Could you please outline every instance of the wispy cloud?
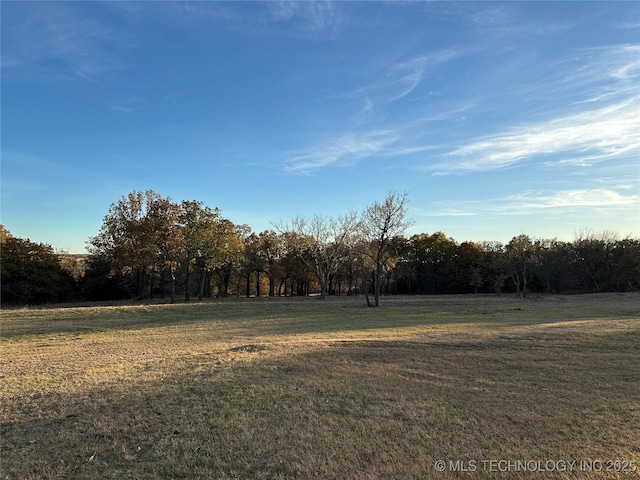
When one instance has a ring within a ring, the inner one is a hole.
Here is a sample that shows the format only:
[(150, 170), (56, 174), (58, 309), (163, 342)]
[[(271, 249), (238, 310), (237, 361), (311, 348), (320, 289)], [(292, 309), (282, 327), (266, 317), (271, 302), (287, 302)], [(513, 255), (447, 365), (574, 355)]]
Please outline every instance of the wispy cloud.
[(393, 101), (404, 98), (415, 90), (429, 73), (432, 72), (439, 66), (467, 54), (461, 50), (452, 48), (435, 52), (427, 55), (418, 56), (391, 66), (387, 76), (388, 88), (396, 90), (396, 93), (391, 95), (388, 100)]
[(533, 70), (526, 64), (520, 69), (516, 69), (518, 77), (512, 74), (507, 78), (511, 83), (505, 95), (514, 102), (527, 102), (538, 111), (548, 112), (585, 103), (593, 103), (603, 105), (620, 102), (629, 97), (639, 95), (640, 69), (640, 45), (624, 44), (601, 47), (575, 49), (563, 57), (541, 64), (536, 63)]
[(451, 217), (474, 216), (482, 217), (495, 216), (516, 216), (520, 217), (529, 215), (550, 214), (557, 211), (565, 214), (569, 211), (576, 211), (581, 210), (592, 211), (596, 210), (605, 211), (615, 209), (629, 209), (640, 208), (640, 196), (636, 194), (630, 194), (606, 188), (586, 188), (552, 191), (528, 191), (507, 195), (497, 198), (487, 198), (480, 200), (456, 201), (456, 208), (450, 208), (450, 200), (433, 202), (431, 209), (414, 210), (418, 216), (431, 217)]
[(307, 175), (324, 167), (349, 166), (367, 157), (375, 156), (396, 157), (418, 154), (434, 150), (434, 145), (420, 140), (422, 136), (419, 131), (428, 122), (439, 121), (457, 116), (469, 107), (453, 107), (453, 111), (431, 113), (427, 116), (420, 114), (417, 119), (403, 119), (392, 124), (386, 121), (389, 104), (409, 96), (427, 76), (433, 73), (439, 66), (469, 53), (458, 49), (449, 49), (407, 58), (403, 61), (387, 64), (373, 75), (374, 81), (338, 98), (361, 99), (361, 107), (343, 122), (348, 133), (330, 136), (329, 140), (289, 154), (283, 169), (286, 173), (303, 174)]
[(445, 161), (428, 168), (440, 172), (464, 172), (493, 170), (507, 167), (524, 160), (543, 157), (548, 165), (557, 163), (585, 165), (615, 157), (640, 155), (640, 117), (639, 112), (640, 98), (636, 97), (621, 103), (594, 110), (589, 110), (539, 123), (524, 126), (490, 137), (477, 140), (447, 153)]
[(270, 21), (282, 27), (286, 27), (284, 31), (287, 31), (292, 34), (306, 36), (332, 36), (340, 32), (343, 25), (344, 20), (343, 16), (339, 14), (337, 6), (334, 2), (326, 1), (307, 1), (303, 2), (293, 1), (273, 1), (266, 4), (271, 16)]
[(375, 80), (367, 84), (362, 85), (349, 92), (338, 96), (342, 98), (353, 98), (364, 97), (370, 102), (393, 102), (405, 98), (417, 89), (425, 79), (432, 75), (436, 75), (439, 68), (447, 63), (477, 51), (475, 47), (467, 49), (451, 48), (434, 51), (427, 54), (408, 56), (400, 60), (397, 59), (372, 67), (371, 77)]
[(527, 192), (520, 194), (509, 196), (505, 201), (511, 210), (517, 210), (521, 212), (529, 210), (583, 207), (610, 208), (613, 207), (626, 207), (640, 204), (640, 196), (636, 195), (624, 195), (614, 190), (608, 189), (576, 189), (551, 192)]
[(475, 216), (478, 214), (470, 210), (449, 208), (436, 208), (432, 210), (417, 209), (413, 208), (412, 211), (415, 215), (423, 217), (464, 217)]
[(298, 38), (333, 38), (341, 32), (346, 17), (340, 13), (341, 7), (332, 1), (285, 1), (251, 2), (247, 3), (235, 2), (160, 2), (157, 8), (164, 22), (176, 23), (176, 14), (183, 27), (211, 22), (216, 22), (221, 28), (258, 36), (274, 36)]
[(330, 140), (314, 148), (302, 151), (293, 152), (283, 168), (286, 173), (309, 175), (315, 170), (326, 167), (342, 167), (352, 165), (363, 158), (379, 154), (399, 139), (393, 131), (380, 130), (364, 133), (349, 133)]
[(640, 29), (640, 22), (625, 22), (621, 24), (621, 28), (626, 29)]
[[(312, 147), (289, 153), (283, 168), (284, 173), (308, 175), (323, 168), (352, 166), (362, 160), (371, 157), (385, 158), (389, 163), (393, 159), (431, 152), (439, 147), (431, 144), (417, 142), (406, 132), (414, 128), (413, 124), (407, 127), (354, 131), (341, 135), (331, 136), (326, 140)], [(388, 163), (396, 168), (398, 164)]]
[(638, 95), (640, 75), (640, 45), (632, 45), (626, 44), (595, 48), (590, 48), (577, 51), (572, 59), (566, 59), (566, 64), (558, 66), (558, 70), (563, 73), (557, 75), (556, 82), (545, 82), (551, 87), (571, 91), (583, 97), (585, 101), (613, 101), (631, 95)]
[(3, 9), (3, 16), (12, 18), (13, 22), (3, 21), (3, 55), (2, 66), (4, 75), (48, 80), (55, 79), (78, 79), (93, 80), (109, 72), (123, 68), (123, 64), (105, 45), (122, 42), (123, 36), (121, 32), (116, 32), (95, 19), (79, 15), (62, 3), (48, 3), (32, 8), (31, 4), (12, 4), (12, 10)]
[(146, 106), (147, 102), (143, 98), (135, 96), (126, 96), (111, 104), (108, 108), (109, 110), (127, 113), (130, 113), (138, 111)]
[[(483, 59), (488, 53), (481, 45), (464, 48), (450, 48), (387, 63), (384, 69), (374, 69), (373, 81), (354, 90), (344, 98), (360, 99), (365, 105), (355, 112), (345, 130), (362, 132), (369, 127), (369, 132), (340, 136), (324, 146), (308, 149), (289, 157), (285, 170), (290, 173), (306, 173), (328, 166), (349, 164), (371, 155), (390, 157), (440, 151), (440, 155), (430, 154), (431, 163), (423, 167), (434, 174), (464, 173), (502, 169), (527, 161), (535, 160), (545, 167), (560, 165), (587, 166), (610, 159), (631, 158), (640, 156), (640, 83), (640, 46), (628, 44), (575, 50), (548, 66), (544, 65), (535, 81), (531, 71), (520, 71), (508, 78), (513, 87), (507, 92), (492, 92), (483, 97), (476, 93), (461, 97), (456, 104), (423, 96), (406, 110), (403, 118), (390, 116), (393, 102), (416, 97), (411, 95), (428, 77), (437, 75), (440, 68), (461, 57), (480, 53)], [(495, 132), (445, 149), (443, 145), (461, 136), (468, 117), (477, 124), (485, 112), (497, 119), (501, 113), (507, 118), (523, 118), (527, 115), (535, 121), (521, 120), (517, 126), (495, 123)], [(500, 23), (501, 13), (496, 11), (483, 21)], [(431, 126), (436, 121), (444, 136), (439, 137)], [(384, 137), (379, 136), (380, 131), (387, 132)]]
[[(498, 38), (507, 36), (513, 40), (526, 37), (529, 39), (533, 36), (547, 36), (559, 34), (573, 27), (579, 20), (575, 18), (568, 20), (545, 17), (542, 21), (526, 12), (526, 2), (522, 2), (523, 6), (517, 2), (506, 2), (498, 4), (487, 2), (483, 4), (479, 3), (473, 6), (481, 5), (480, 9), (475, 11), (467, 16), (469, 23), (478, 30), (485, 33), (492, 33), (497, 34)], [(527, 17), (527, 21), (522, 21), (522, 16)], [(506, 45), (506, 49), (513, 46)]]

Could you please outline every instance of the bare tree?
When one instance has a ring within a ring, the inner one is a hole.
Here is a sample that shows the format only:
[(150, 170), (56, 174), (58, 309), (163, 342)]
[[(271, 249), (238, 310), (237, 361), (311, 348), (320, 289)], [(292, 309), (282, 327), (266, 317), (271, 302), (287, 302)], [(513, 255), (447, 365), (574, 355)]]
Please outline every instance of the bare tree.
[(347, 247), (357, 230), (357, 215), (352, 213), (336, 219), (315, 214), (310, 220), (300, 217), (293, 219), (290, 224), (275, 226), (281, 233), (292, 232), (296, 235), (287, 235), (289, 241), (295, 240), (295, 245), (289, 245), (289, 250), (297, 251), (297, 256), (305, 265), (308, 269), (314, 273), (320, 285), (321, 297), (325, 298), (330, 277), (335, 274), (346, 257), (348, 251)]
[(577, 260), (579, 275), (588, 278), (594, 292), (601, 292), (603, 287), (610, 278), (614, 267), (614, 253), (616, 246), (620, 246), (621, 242), (617, 233), (612, 231), (605, 230), (601, 232), (596, 232), (590, 229), (581, 229), (576, 235), (573, 246)]
[[(390, 247), (393, 239), (402, 235), (414, 222), (406, 217), (407, 193), (398, 194), (393, 192), (388, 194), (383, 202), (376, 201), (361, 214), (360, 229), (364, 242), (364, 255), (370, 258), (374, 267), (373, 275), (374, 285), (374, 306), (379, 306), (379, 298), (381, 286), (381, 279), (384, 269), (392, 267), (393, 251)], [(367, 295), (367, 304), (369, 300)]]

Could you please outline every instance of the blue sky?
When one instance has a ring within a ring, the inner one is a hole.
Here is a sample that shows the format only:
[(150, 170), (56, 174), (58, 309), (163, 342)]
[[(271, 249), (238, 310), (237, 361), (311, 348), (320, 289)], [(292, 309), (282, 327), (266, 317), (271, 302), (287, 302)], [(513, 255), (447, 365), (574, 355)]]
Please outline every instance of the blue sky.
[(98, 232), (110, 204), (133, 190), (152, 189), (176, 201), (196, 199), (217, 208), (234, 223), (246, 223), (259, 232), (282, 220), (315, 214), (338, 216), (382, 199), (390, 191), (409, 192), (409, 214), (416, 222), (408, 234), (442, 231), (458, 241), (507, 240), (520, 234), (571, 241), (580, 230), (609, 231), (640, 238), (640, 4), (636, 2), (469, 2), (177, 2), (1, 2), (2, 39), (2, 223), (15, 235), (75, 253), (84, 252), (86, 239)]

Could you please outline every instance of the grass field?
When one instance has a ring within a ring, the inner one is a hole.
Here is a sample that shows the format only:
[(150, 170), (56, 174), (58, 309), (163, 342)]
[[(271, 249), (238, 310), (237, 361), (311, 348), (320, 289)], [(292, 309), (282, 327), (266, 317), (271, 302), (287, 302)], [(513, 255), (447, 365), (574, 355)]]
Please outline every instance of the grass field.
[(5, 310), (1, 312), (0, 469), (1, 479), (261, 479), (640, 478), (640, 294), (605, 294), (522, 299), (505, 296), (382, 297), (379, 309), (363, 308), (364, 298), (299, 298), (229, 299), (190, 304)]

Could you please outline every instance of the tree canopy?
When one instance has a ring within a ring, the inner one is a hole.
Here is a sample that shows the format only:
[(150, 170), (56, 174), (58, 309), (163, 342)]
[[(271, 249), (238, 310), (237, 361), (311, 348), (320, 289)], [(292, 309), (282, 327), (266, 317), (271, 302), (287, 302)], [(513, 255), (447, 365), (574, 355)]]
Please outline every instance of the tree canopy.
[(369, 305), (369, 295), (374, 294), (374, 306), (379, 305), (380, 296), (389, 294), (514, 293), (524, 296), (530, 293), (578, 293), (640, 290), (640, 240), (620, 237), (612, 232), (581, 232), (571, 243), (553, 239), (536, 239), (523, 234), (515, 236), (507, 243), (465, 241), (461, 243), (441, 232), (404, 235), (412, 223), (407, 214), (407, 194), (391, 193), (359, 213), (350, 213), (338, 218), (316, 215), (309, 218), (298, 217), (259, 233), (253, 233), (248, 225), (236, 225), (218, 210), (195, 200), (176, 202), (150, 190), (129, 193), (111, 205), (96, 236), (88, 240), (90, 255), (81, 257), (53, 252), (52, 246), (14, 237), (4, 226), (0, 226), (2, 287), (2, 305), (19, 305), (56, 302), (74, 299), (102, 300), (164, 298), (175, 303), (179, 292), (183, 292), (185, 301), (215, 296), (308, 295), (316, 293), (322, 296), (363, 294)]

